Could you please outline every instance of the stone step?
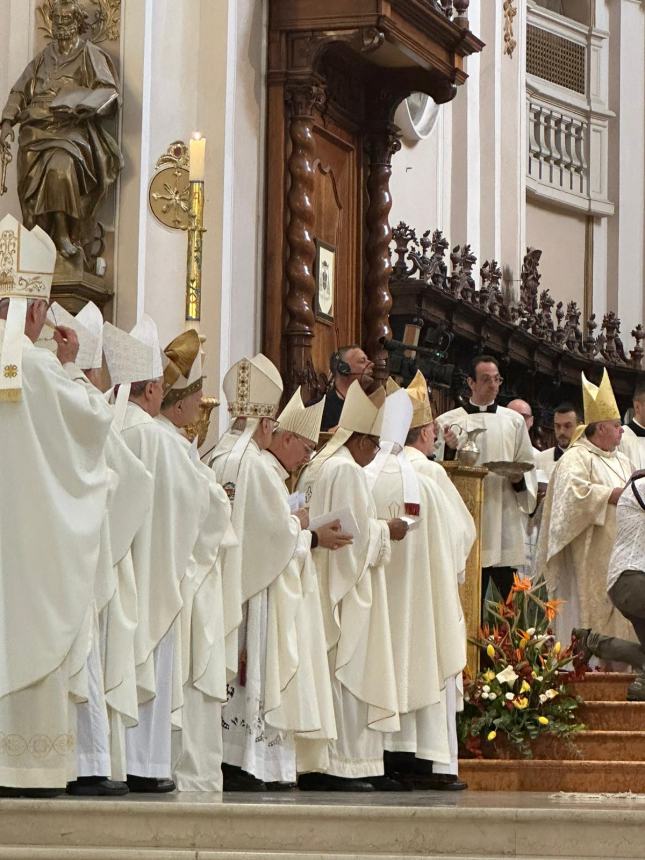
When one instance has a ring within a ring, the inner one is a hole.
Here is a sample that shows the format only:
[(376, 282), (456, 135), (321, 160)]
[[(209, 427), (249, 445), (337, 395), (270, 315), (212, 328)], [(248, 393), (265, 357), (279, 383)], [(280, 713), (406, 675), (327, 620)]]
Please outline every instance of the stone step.
[(598, 701), (625, 701), (628, 684), (634, 679), (634, 675), (629, 673), (589, 672), (583, 680), (572, 682), (568, 686), (573, 695), (579, 695), (585, 702)]
[(535, 759), (545, 760), (574, 759), (589, 761), (620, 761), (645, 762), (645, 731), (633, 731), (590, 730), (577, 733), (571, 736), (570, 741), (564, 741), (554, 738), (551, 743), (536, 745), (533, 751)]
[(591, 793), (613, 793), (622, 792), (645, 793), (645, 762), (623, 761), (547, 760), (470, 760), (459, 760), (459, 776), (467, 782), (470, 790), (481, 791), (580, 792)]
[(588, 730), (633, 731), (645, 731), (645, 702), (630, 702), (594, 701), (582, 705), (577, 712), (579, 721), (583, 723)]

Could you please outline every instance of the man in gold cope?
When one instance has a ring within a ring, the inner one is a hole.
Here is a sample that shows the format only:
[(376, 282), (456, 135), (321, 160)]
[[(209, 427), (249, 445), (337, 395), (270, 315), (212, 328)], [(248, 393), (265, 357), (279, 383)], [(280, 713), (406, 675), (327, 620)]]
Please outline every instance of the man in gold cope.
[(585, 424), (578, 428), (577, 435), (567, 453), (556, 464), (545, 499), (536, 563), (536, 574), (545, 575), (550, 595), (566, 601), (556, 620), (556, 633), (563, 641), (568, 643), (573, 627), (592, 627), (613, 635), (628, 639), (629, 625), (609, 600), (606, 590), (608, 567), (616, 533), (616, 506), (632, 471), (628, 459), (617, 450), (622, 434), (620, 415), (608, 375), (605, 368), (600, 386), (593, 385), (582, 373), (582, 383)]

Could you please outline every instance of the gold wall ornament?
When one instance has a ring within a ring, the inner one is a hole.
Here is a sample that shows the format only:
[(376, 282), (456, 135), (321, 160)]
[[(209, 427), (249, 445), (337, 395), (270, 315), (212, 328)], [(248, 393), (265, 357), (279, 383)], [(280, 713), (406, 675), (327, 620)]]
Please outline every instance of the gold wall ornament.
[(181, 141), (172, 142), (166, 152), (158, 160), (155, 166), (156, 172), (149, 185), (149, 204), (152, 212), (159, 222), (172, 229), (188, 230), (190, 223), (190, 196), (188, 147)]
[(514, 0), (504, 0), (503, 10), (504, 12), (504, 53), (512, 58), (515, 49), (517, 45), (517, 41), (514, 37), (513, 22), (518, 13), (517, 9), (514, 5)]
[(211, 414), (214, 408), (219, 406), (220, 401), (213, 397), (203, 397), (200, 403), (200, 417), (196, 423), (184, 427), (184, 433), (191, 442), (197, 437), (198, 448), (202, 446), (206, 439), (209, 427)]
[[(82, 10), (86, 15), (89, 34), (88, 38), (96, 44), (108, 41), (118, 41), (120, 37), (121, 9), (121, 0), (86, 0), (85, 4), (80, 4)], [(44, 0), (37, 12), (41, 22), (39, 29), (49, 41), (53, 39), (52, 13), (55, 0)]]
[(200, 181), (190, 181), (190, 223), (187, 229), (188, 237), (185, 321), (198, 322), (201, 318), (202, 253), (203, 247), (203, 235), (206, 231), (203, 226), (204, 200), (204, 183)]

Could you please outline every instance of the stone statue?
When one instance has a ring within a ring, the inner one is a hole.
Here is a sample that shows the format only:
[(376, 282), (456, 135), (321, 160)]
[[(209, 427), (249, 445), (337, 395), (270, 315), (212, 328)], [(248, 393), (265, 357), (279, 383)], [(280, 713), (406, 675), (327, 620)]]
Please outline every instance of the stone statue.
[(109, 187), (116, 180), (123, 164), (118, 144), (105, 128), (103, 120), (119, 107), (119, 84), (112, 61), (106, 51), (82, 36), (88, 28), (87, 16), (77, 0), (52, 0), (52, 42), (30, 62), (12, 89), (2, 114), (0, 129), (0, 153), (5, 152), (14, 136), (13, 125), (20, 124), (18, 151), (18, 194), (25, 226), (30, 229), (37, 224), (52, 237), (63, 258), (73, 258), (96, 239), (96, 215)]

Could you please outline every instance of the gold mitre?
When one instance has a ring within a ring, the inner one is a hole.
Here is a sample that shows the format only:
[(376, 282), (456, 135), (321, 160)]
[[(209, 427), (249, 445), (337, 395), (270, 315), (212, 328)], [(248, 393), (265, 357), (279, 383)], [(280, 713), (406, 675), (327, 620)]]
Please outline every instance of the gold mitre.
[(389, 376), (387, 380), (385, 388), (386, 396), (389, 396), (402, 389), (400, 387), (393, 377)]
[(386, 397), (385, 390), (380, 386), (370, 397), (365, 393), (356, 379), (348, 389), (339, 421), (339, 428), (357, 433), (375, 436), (380, 436), (383, 417), (383, 408)]
[(605, 421), (620, 420), (621, 417), (606, 368), (604, 368), (601, 382), (598, 387), (586, 378), (584, 372), (581, 371), (585, 425)]
[(406, 390), (413, 404), (413, 414), (410, 429), (414, 429), (428, 425), (433, 421), (433, 417), (427, 384), (425, 377), (419, 369)]
[(317, 403), (308, 407), (304, 405), (301, 394), (301, 388), (299, 387), (278, 417), (280, 429), (294, 433), (317, 445), (318, 443), (325, 402), (324, 398)]
[(230, 368), (223, 380), (223, 389), (228, 402), (228, 410), (232, 417), (261, 418), (275, 418), (277, 413), (283, 389), (283, 383), (279, 371), (267, 357), (260, 353), (251, 359), (244, 357)]
[(163, 374), (164, 396), (162, 405), (166, 409), (181, 400), (202, 389), (203, 383), (201, 352), (201, 345), (198, 333), (195, 329), (189, 329), (175, 338), (164, 350), (164, 361), (165, 365)]
[(18, 401), (22, 391), (22, 361), (27, 304), (30, 299), (48, 300), (56, 261), (56, 248), (50, 237), (38, 226), (29, 231), (11, 215), (6, 215), (0, 222), (0, 300), (9, 299), (9, 308), (3, 328), (0, 347), (0, 400)]

